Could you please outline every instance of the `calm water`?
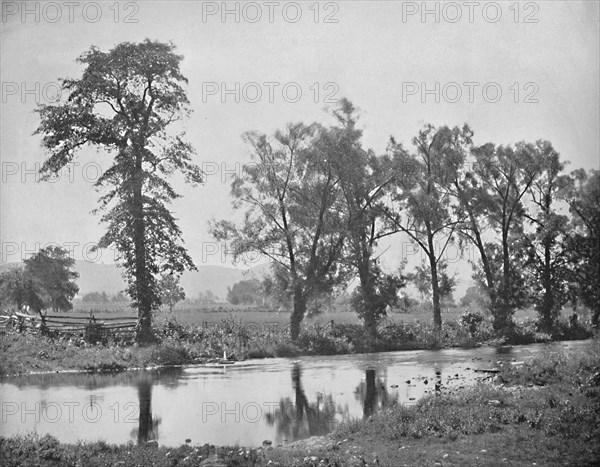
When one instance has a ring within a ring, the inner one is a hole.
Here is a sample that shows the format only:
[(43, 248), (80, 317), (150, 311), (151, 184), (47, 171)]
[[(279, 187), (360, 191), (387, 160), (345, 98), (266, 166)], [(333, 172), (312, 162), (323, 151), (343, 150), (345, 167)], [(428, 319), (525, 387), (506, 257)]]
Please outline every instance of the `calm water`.
[(189, 439), (196, 444), (259, 446), (267, 439), (277, 444), (329, 432), (340, 422), (364, 417), (395, 403), (410, 404), (441, 386), (465, 386), (486, 375), (474, 369), (491, 369), (500, 361), (524, 361), (544, 351), (554, 351), (561, 348), (574, 352), (589, 344), (585, 341), (558, 344), (459, 350), (396, 352), (326, 357), (322, 356), (248, 361), (225, 366), (180, 368), (121, 373), (116, 375), (54, 374), (5, 379), (0, 383), (1, 419), (0, 433), (4, 436), (27, 432), (50, 433), (63, 442), (82, 440), (104, 440), (111, 443), (140, 442), (155, 439), (162, 445), (177, 446)]

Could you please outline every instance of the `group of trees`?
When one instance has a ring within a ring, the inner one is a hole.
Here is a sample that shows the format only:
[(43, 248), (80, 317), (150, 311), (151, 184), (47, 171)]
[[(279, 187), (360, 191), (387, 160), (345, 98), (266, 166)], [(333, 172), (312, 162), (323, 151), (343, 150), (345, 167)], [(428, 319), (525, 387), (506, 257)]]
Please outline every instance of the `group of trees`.
[(82, 296), (82, 301), (85, 303), (121, 303), (130, 302), (129, 298), (125, 296), (122, 292), (119, 292), (111, 297), (110, 297), (104, 292), (91, 292)]
[(263, 288), (259, 280), (253, 279), (248, 280), (243, 280), (236, 283), (231, 287), (228, 287), (227, 296), (226, 298), (228, 302), (234, 305), (242, 304), (249, 305), (256, 305), (265, 303), (264, 297)]
[[(391, 274), (382, 271), (377, 252), (380, 239), (401, 233), (421, 248), (427, 260), (421, 275), (430, 278), (434, 323), (441, 328), (441, 299), (453, 280), (445, 272), (444, 254), (449, 244), (473, 245), (480, 255), (475, 274), (488, 295), (497, 331), (510, 329), (515, 308), (533, 299), (546, 326), (551, 326), (566, 297), (576, 297), (594, 310), (594, 324), (598, 323), (600, 301), (598, 297), (598, 171), (562, 174), (563, 164), (549, 142), (521, 143), (514, 146), (473, 145), (471, 128), (426, 125), (413, 140), (414, 150), (408, 150), (392, 138), (382, 156), (363, 148), (355, 108), (345, 99), (333, 113), (335, 125), (292, 123), (272, 137), (255, 133), (245, 135), (255, 161), (232, 185), (233, 206), (245, 212), (241, 226), (225, 220), (210, 225), (215, 237), (229, 241), (237, 258), (252, 250), (272, 259), (272, 273), (264, 289), (291, 306), (291, 338), (297, 338), (311, 301), (345, 287), (352, 277), (360, 278), (352, 302), (372, 336), (387, 307), (394, 304), (407, 279), (399, 271)], [(176, 280), (185, 269), (196, 269), (183, 245), (180, 230), (168, 205), (178, 196), (167, 179), (177, 172), (193, 185), (202, 182), (201, 169), (192, 162), (193, 149), (176, 123), (190, 111), (180, 67), (182, 57), (175, 54), (173, 45), (146, 40), (140, 44), (122, 43), (105, 53), (93, 47), (77, 60), (85, 67), (81, 78), (63, 80), (63, 101), (39, 107), (43, 145), (50, 153), (40, 172), (48, 179), (73, 160), (80, 147), (95, 146), (113, 155), (112, 164), (98, 179), (97, 186), (106, 190), (100, 201), (101, 219), (109, 227), (97, 246), (117, 249), (129, 285), (127, 291), (138, 311), (137, 340), (142, 343), (152, 340), (151, 317), (164, 298), (159, 278), (171, 276)], [(562, 202), (569, 206), (570, 217), (558, 208)]]
[(44, 248), (29, 258), (24, 260), (23, 264), (0, 273), (0, 298), (3, 305), (13, 306), (20, 311), (25, 307), (36, 313), (41, 313), (43, 309), (51, 308), (54, 312), (71, 310), (73, 308), (72, 301), (79, 289), (75, 281), (79, 274), (71, 270), (75, 263), (74, 259), (69, 256), (68, 251), (57, 246), (50, 246)]
[[(273, 259), (273, 278), (281, 299), (291, 305), (291, 338), (296, 338), (311, 298), (344, 287), (352, 277), (360, 278), (352, 302), (370, 335), (375, 335), (378, 321), (398, 298), (398, 290), (411, 278), (423, 294), (431, 297), (435, 327), (441, 328), (441, 300), (451, 294), (457, 280), (447, 272), (445, 253), (449, 244), (478, 252), (473, 275), (485, 293), (496, 331), (506, 334), (512, 330), (514, 310), (532, 303), (539, 312), (541, 328), (551, 330), (564, 303), (579, 300), (592, 309), (594, 326), (599, 324), (599, 232), (600, 190), (598, 170), (564, 173), (564, 164), (548, 140), (502, 147), (491, 143), (475, 146), (471, 128), (426, 125), (413, 140), (414, 150), (410, 151), (392, 138), (384, 155), (377, 155), (361, 146), (361, 131), (356, 128), (356, 110), (344, 99), (333, 113), (335, 122), (332, 126), (293, 124), (269, 137), (252, 133), (245, 136), (252, 148), (253, 165), (232, 183), (233, 207), (244, 210), (244, 220), (239, 226), (227, 220), (212, 223), (211, 230), (219, 240), (229, 241), (236, 257), (255, 250)], [(377, 244), (382, 237), (402, 233), (420, 247), (427, 261), (409, 275), (383, 273), (378, 261)]]

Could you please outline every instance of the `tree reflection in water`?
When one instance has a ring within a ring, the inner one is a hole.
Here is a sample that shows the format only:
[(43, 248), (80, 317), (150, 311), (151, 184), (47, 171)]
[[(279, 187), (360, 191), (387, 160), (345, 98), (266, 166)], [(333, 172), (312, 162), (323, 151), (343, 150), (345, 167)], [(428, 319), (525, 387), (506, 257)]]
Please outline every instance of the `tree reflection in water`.
[(314, 403), (309, 403), (301, 383), (302, 371), (300, 366), (297, 362), (292, 368), (291, 374), (292, 386), (294, 393), (294, 402), (289, 398), (282, 398), (277, 409), (266, 415), (267, 424), (276, 426), (278, 441), (291, 441), (329, 433), (336, 427), (336, 413), (341, 412), (336, 406), (331, 395), (324, 396), (318, 392), (317, 399)]
[(132, 430), (131, 435), (133, 440), (137, 440), (138, 445), (142, 445), (151, 440), (158, 440), (159, 434), (158, 427), (161, 422), (161, 418), (152, 416), (151, 404), (153, 380), (151, 376), (142, 376), (136, 383), (137, 387), (139, 407), (138, 428)]
[(392, 395), (387, 391), (386, 378), (376, 378), (376, 370), (372, 369), (367, 369), (365, 373), (365, 381), (361, 381), (355, 391), (356, 398), (361, 401), (363, 408), (363, 417), (367, 418), (377, 411), (397, 404), (398, 400), (398, 393), (396, 392)]

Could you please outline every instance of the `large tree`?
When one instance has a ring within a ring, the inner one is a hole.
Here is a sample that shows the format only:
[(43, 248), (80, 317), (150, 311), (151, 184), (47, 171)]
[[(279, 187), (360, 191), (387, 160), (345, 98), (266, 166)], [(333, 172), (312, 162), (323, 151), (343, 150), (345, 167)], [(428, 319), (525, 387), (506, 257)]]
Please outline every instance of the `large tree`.
[(19, 312), (24, 306), (28, 306), (30, 310), (39, 313), (48, 306), (50, 298), (47, 292), (39, 280), (23, 268), (19, 266), (2, 272), (0, 275), (0, 301), (4, 307), (10, 304), (14, 305)]
[(480, 250), (487, 286), (490, 292), (495, 329), (507, 333), (513, 326), (512, 316), (516, 308), (524, 300), (521, 295), (524, 278), (522, 267), (525, 260), (523, 253), (525, 247), (523, 225), (525, 217), (524, 197), (539, 175), (539, 153), (541, 149), (535, 145), (522, 142), (514, 146), (496, 146), (490, 143), (474, 148), (472, 152), (476, 159), (473, 168), (473, 176), (478, 187), (476, 192), (484, 210), (479, 213), (485, 215), (491, 229), (498, 234), (499, 246), (495, 243), (475, 244)]
[(398, 299), (397, 292), (406, 282), (400, 274), (387, 274), (381, 270), (376, 250), (380, 239), (398, 232), (396, 227), (386, 222), (382, 207), (394, 179), (389, 169), (391, 164), (389, 158), (376, 156), (373, 152), (364, 150), (361, 144), (362, 131), (356, 127), (356, 110), (348, 100), (342, 99), (338, 108), (334, 112), (338, 125), (330, 128), (323, 133), (318, 143), (332, 164), (338, 179), (342, 192), (342, 202), (347, 240), (343, 260), (353, 267), (357, 273), (360, 282), (353, 295), (352, 303), (363, 323), (366, 331), (372, 338), (376, 336), (378, 323), (386, 314), (387, 307), (396, 304)]
[(272, 284), (282, 297), (286, 297), (294, 304), (290, 319), (290, 333), (293, 340), (298, 338), (309, 300), (319, 294), (331, 292), (336, 285), (343, 281), (345, 271), (340, 261), (345, 238), (340, 186), (330, 161), (317, 142), (324, 128), (314, 124), (309, 126), (300, 123), (288, 125), (284, 131), (277, 131), (272, 139), (263, 134), (247, 133), (246, 139), (253, 149), (252, 164), (247, 165), (243, 176), (237, 177), (232, 184), (233, 207), (245, 210), (243, 222), (240, 226), (226, 219), (212, 224), (210, 229), (217, 239), (228, 241), (236, 259), (248, 252), (257, 252), (272, 260)]
[(561, 194), (568, 204), (572, 219), (566, 242), (567, 257), (570, 280), (572, 289), (576, 298), (592, 311), (592, 322), (595, 327), (600, 327), (600, 171), (592, 170), (588, 173), (582, 169), (572, 172), (569, 178), (569, 182)]
[(143, 343), (152, 339), (151, 321), (152, 313), (160, 304), (157, 276), (163, 273), (180, 273), (185, 269), (195, 269), (193, 262), (182, 244), (182, 234), (168, 206), (178, 196), (167, 179), (175, 172), (182, 172), (187, 182), (197, 183), (202, 181), (201, 169), (192, 162), (193, 147), (185, 141), (183, 133), (168, 132), (173, 123), (189, 113), (188, 100), (183, 86), (188, 81), (180, 72), (181, 56), (174, 54), (174, 45), (146, 40), (140, 43), (121, 43), (106, 53), (94, 47), (79, 57), (78, 62), (85, 66), (81, 79), (64, 79), (62, 84), (64, 100), (54, 105), (43, 105), (38, 109), (42, 121), (36, 133), (44, 134), (43, 144), (51, 154), (40, 171), (45, 177), (49, 177), (71, 162), (78, 150), (87, 145), (101, 148), (113, 156), (112, 164), (101, 176), (95, 185), (108, 189), (100, 199), (100, 208), (104, 213), (101, 219), (109, 227), (97, 246), (117, 248), (121, 255), (120, 262), (129, 285), (128, 292), (138, 310), (137, 339)]
[(441, 312), (440, 265), (447, 247), (454, 239), (456, 230), (463, 220), (457, 215), (456, 202), (448, 189), (449, 181), (456, 178), (456, 173), (462, 169), (471, 140), (472, 132), (468, 126), (450, 128), (445, 126), (437, 128), (432, 125), (426, 125), (413, 140), (417, 152), (411, 154), (393, 139), (390, 142), (388, 151), (393, 159), (396, 175), (395, 188), (386, 211), (387, 219), (396, 228), (403, 232), (422, 249), (426, 257), (430, 270), (434, 325), (440, 331), (442, 323)]
[(172, 274), (163, 274), (158, 283), (160, 298), (162, 304), (168, 306), (169, 311), (172, 315), (175, 306), (179, 301), (185, 300), (186, 296), (184, 289), (180, 284), (180, 277)]
[(61, 311), (67, 311), (73, 309), (72, 300), (79, 290), (75, 281), (80, 275), (71, 269), (75, 264), (75, 260), (70, 257), (67, 250), (57, 246), (50, 246), (43, 249), (24, 261), (25, 265), (25, 272), (37, 281), (42, 286), (49, 298), (49, 304), (54, 312)]
[(539, 314), (539, 324), (542, 329), (549, 332), (554, 328), (562, 307), (566, 301), (568, 301), (564, 241), (568, 223), (568, 217), (558, 212), (557, 207), (558, 196), (568, 183), (567, 177), (562, 174), (565, 164), (560, 160), (560, 156), (549, 141), (537, 141), (533, 153), (540, 173), (533, 181), (529, 188), (530, 201), (532, 209), (525, 211), (524, 215), (536, 230), (526, 235), (529, 256), (528, 268), (531, 272), (532, 299)]

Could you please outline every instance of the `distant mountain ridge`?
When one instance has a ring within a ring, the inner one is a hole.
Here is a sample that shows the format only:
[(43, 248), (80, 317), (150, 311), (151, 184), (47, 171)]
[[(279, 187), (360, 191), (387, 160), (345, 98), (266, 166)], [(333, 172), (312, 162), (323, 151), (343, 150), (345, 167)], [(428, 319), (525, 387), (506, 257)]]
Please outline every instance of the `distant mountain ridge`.
[[(233, 286), (236, 282), (253, 277), (262, 277), (268, 270), (268, 264), (261, 264), (245, 270), (224, 266), (202, 265), (198, 266), (198, 271), (187, 271), (182, 275), (181, 282), (188, 298), (197, 298), (200, 292), (205, 294), (208, 289), (222, 300), (226, 300), (227, 288)], [(105, 292), (109, 296), (114, 295), (126, 288), (126, 283), (121, 274), (123, 270), (114, 264), (103, 264), (77, 260), (74, 269), (81, 275), (76, 283), (80, 286), (79, 295), (84, 295), (93, 292)], [(0, 270), (19, 266), (22, 263), (5, 263), (0, 265)]]

